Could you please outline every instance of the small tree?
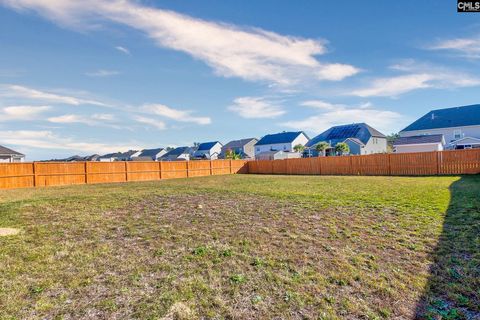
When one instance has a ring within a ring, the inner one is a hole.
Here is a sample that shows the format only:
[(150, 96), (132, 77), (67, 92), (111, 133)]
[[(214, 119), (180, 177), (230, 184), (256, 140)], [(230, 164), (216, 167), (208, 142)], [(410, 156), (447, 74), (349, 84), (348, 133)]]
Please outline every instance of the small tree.
[(350, 150), (350, 149), (347, 143), (341, 142), (342, 143), (337, 143), (335, 147), (335, 150), (337, 154), (344, 155), (344, 154), (349, 152)]
[(331, 146), (326, 142), (325, 141), (318, 143), (315, 147), (316, 151), (320, 154), (318, 155), (323, 154), (321, 155), (325, 156), (326, 150)]
[(240, 154), (235, 152), (234, 150), (228, 149), (225, 153), (225, 158), (228, 159), (235, 160), (239, 160), (241, 159), (241, 155)]
[(300, 153), (304, 151), (305, 147), (303, 145), (299, 144), (298, 144), (294, 146), (293, 149), (296, 152)]

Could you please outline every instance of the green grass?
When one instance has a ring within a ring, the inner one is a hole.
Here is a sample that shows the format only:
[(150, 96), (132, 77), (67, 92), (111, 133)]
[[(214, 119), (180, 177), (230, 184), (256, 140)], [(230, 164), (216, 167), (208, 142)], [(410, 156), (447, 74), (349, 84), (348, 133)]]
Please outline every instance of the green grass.
[(23, 230), (18, 236), (0, 237), (0, 319), (49, 318), (136, 318), (140, 319), (211, 318), (259, 319), (272, 318), (302, 319), (383, 318), (470, 319), (480, 316), (480, 177), (333, 177), (231, 175), (223, 176), (138, 183), (78, 186), (0, 191), (0, 227), (14, 227)]

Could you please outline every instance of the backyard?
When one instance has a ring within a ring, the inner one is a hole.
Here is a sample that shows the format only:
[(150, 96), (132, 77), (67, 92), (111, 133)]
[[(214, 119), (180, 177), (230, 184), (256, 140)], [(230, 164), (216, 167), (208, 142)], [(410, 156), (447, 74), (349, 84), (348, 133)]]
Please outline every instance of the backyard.
[(440, 319), (480, 319), (480, 176), (416, 177), (368, 177), (225, 175), (217, 176), (135, 183), (90, 185), (0, 191), (0, 228), (18, 228), (19, 234), (0, 237), (0, 319), (66, 319), (89, 318), (188, 319), (205, 318), (228, 319), (355, 319), (409, 318)]

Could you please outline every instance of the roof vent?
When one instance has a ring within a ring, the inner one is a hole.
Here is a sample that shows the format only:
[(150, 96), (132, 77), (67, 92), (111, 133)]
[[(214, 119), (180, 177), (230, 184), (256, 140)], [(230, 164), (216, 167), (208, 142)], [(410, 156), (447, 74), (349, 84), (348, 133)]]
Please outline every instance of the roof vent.
[(433, 112), (431, 115), (431, 119), (434, 120), (435, 119), (435, 115)]

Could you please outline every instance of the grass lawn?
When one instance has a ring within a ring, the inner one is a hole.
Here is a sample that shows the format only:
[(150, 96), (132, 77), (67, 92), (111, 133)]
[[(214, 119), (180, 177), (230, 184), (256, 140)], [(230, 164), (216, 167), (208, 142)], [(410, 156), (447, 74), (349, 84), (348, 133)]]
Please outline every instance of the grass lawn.
[(386, 318), (409, 319), (417, 317), (428, 319), (480, 319), (480, 176), (460, 177), (341, 177), (231, 175), (138, 183), (60, 187), (0, 191), (0, 227), (21, 229), (20, 234), (0, 237), (0, 319), (72, 319), (85, 318), (108, 319), (191, 319), (204, 318), (227, 319), (379, 319)]

